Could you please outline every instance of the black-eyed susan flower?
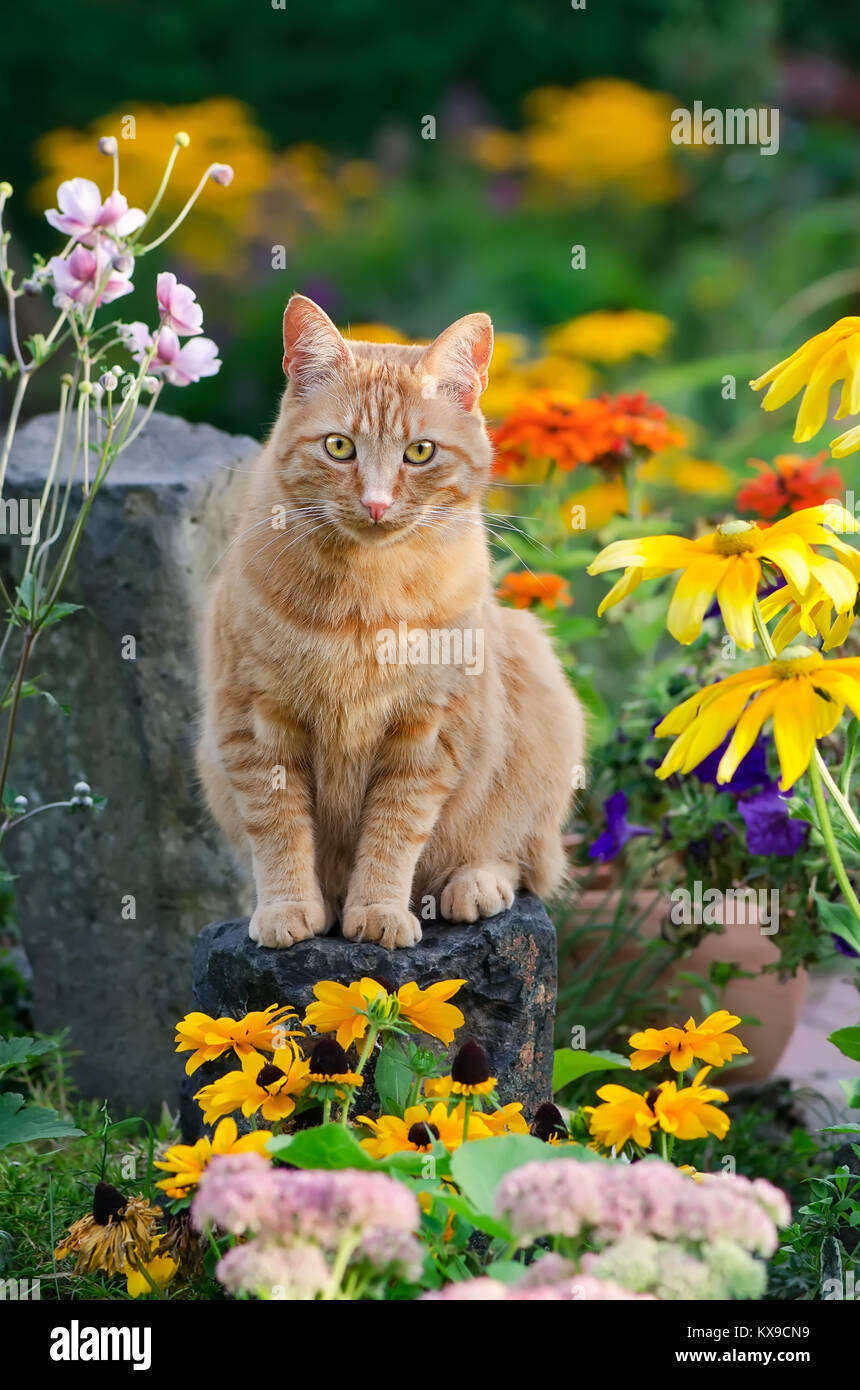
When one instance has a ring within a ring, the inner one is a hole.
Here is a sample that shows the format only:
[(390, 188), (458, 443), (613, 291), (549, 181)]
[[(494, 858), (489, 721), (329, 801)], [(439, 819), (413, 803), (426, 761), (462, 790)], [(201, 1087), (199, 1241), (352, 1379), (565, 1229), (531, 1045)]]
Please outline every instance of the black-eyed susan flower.
[(604, 1103), (594, 1107), (588, 1106), (582, 1108), (588, 1116), (590, 1133), (605, 1147), (619, 1149), (630, 1140), (643, 1148), (650, 1147), (651, 1133), (658, 1121), (647, 1097), (620, 1085), (610, 1083), (598, 1089), (597, 1098)]
[(339, 1043), (334, 1039), (323, 1037), (315, 1043), (308, 1060), (307, 1082), (316, 1088), (332, 1084), (340, 1086), (356, 1087), (363, 1085), (363, 1078), (358, 1074), (351, 1071), (346, 1053)]
[[(424, 1105), (406, 1107), (403, 1117), (384, 1115), (375, 1120), (366, 1116), (359, 1116), (358, 1121), (372, 1131), (372, 1136), (361, 1140), (361, 1147), (375, 1159), (383, 1159), (396, 1152), (427, 1152), (437, 1141), (449, 1150), (456, 1149), (464, 1140), (464, 1108), (463, 1103), (451, 1112), (441, 1100), (431, 1107)], [(486, 1117), (473, 1112), (469, 1117), (466, 1138), (470, 1140), (489, 1137), (492, 1131), (486, 1122)]]
[[(842, 381), (843, 387), (836, 420), (860, 413), (860, 317), (847, 316), (805, 342), (801, 347), (750, 383), (753, 389), (769, 388), (762, 402), (763, 408), (768, 411), (776, 410), (793, 398), (805, 387), (803, 398), (798, 413), (793, 437), (796, 442), (804, 442), (812, 438), (823, 426), (828, 414), (831, 389), (836, 382)], [(831, 451), (835, 457), (843, 457), (860, 447), (860, 425), (831, 441)]]
[(551, 1102), (547, 1102), (540, 1105), (535, 1113), (530, 1132), (545, 1143), (554, 1144), (566, 1142), (570, 1136), (562, 1114), (558, 1107)]
[(162, 1209), (151, 1205), (141, 1196), (127, 1198), (111, 1184), (101, 1181), (95, 1187), (92, 1210), (74, 1223), (55, 1251), (57, 1260), (74, 1255), (76, 1273), (84, 1274), (99, 1270), (110, 1275), (122, 1273), (128, 1260), (147, 1263), (154, 1257), (158, 1240), (157, 1224)]
[(729, 1117), (714, 1105), (714, 1101), (724, 1102), (728, 1100), (727, 1092), (703, 1084), (711, 1068), (707, 1066), (699, 1071), (689, 1086), (680, 1089), (675, 1081), (662, 1082), (653, 1101), (653, 1111), (662, 1130), (674, 1137), (682, 1140), (701, 1139), (712, 1133), (720, 1140), (724, 1138), (730, 1126)]
[(294, 1046), (276, 1050), (271, 1060), (252, 1050), (242, 1057), (240, 1067), (199, 1090), (194, 1096), (203, 1111), (205, 1124), (214, 1124), (218, 1119), (239, 1110), (247, 1117), (259, 1112), (269, 1121), (283, 1120), (294, 1112), (297, 1097), (307, 1088), (309, 1080), (309, 1065)]
[(493, 1091), (498, 1080), (490, 1075), (489, 1059), (484, 1049), (475, 1040), (468, 1040), (459, 1050), (453, 1060), (450, 1077), (450, 1094), (454, 1096), (474, 1097), (486, 1095)]
[(720, 745), (733, 727), (734, 732), (717, 769), (717, 783), (727, 783), (756, 740), (764, 724), (772, 717), (775, 743), (781, 770), (780, 788), (787, 791), (806, 770), (815, 750), (816, 741), (830, 733), (839, 721), (846, 705), (860, 718), (860, 657), (825, 661), (820, 653), (802, 646), (790, 646), (768, 664), (740, 672), (697, 693), (670, 712), (654, 730), (657, 737), (676, 736), (656, 775), (663, 780), (675, 772), (688, 773)]
[(623, 567), (624, 573), (598, 606), (599, 615), (632, 593), (643, 580), (661, 577), (682, 570), (668, 609), (667, 628), (682, 645), (694, 641), (701, 631), (702, 622), (716, 595), (727, 630), (743, 649), (754, 646), (754, 603), (762, 577), (762, 561), (767, 561), (781, 572), (796, 593), (804, 595), (814, 581), (827, 594), (838, 614), (852, 609), (857, 593), (857, 577), (846, 564), (818, 554), (813, 546), (833, 546), (834, 532), (856, 532), (854, 517), (836, 503), (802, 510), (765, 528), (747, 521), (728, 520), (713, 532), (693, 540), (671, 534), (616, 541), (604, 548), (587, 570), (592, 575)]
[[(368, 1028), (403, 1032), (413, 1029), (438, 1039), (447, 1045), (453, 1040), (455, 1030), (463, 1025), (464, 1017), (459, 1008), (446, 1002), (465, 984), (464, 980), (439, 981), (422, 990), (416, 982), (408, 982), (393, 993), (386, 983), (370, 976), (346, 985), (331, 981), (321, 981), (313, 988), (316, 999), (307, 1009), (303, 1022), (322, 1033), (335, 1032), (338, 1043), (345, 1049), (366, 1036)], [(400, 1022), (409, 1025), (406, 1029), (399, 1027)]]
[(747, 1052), (747, 1048), (730, 1030), (740, 1023), (740, 1017), (725, 1010), (719, 1010), (711, 1014), (698, 1026), (690, 1016), (683, 1028), (646, 1029), (630, 1036), (629, 1043), (635, 1049), (630, 1058), (631, 1070), (642, 1070), (666, 1058), (674, 1071), (682, 1072), (688, 1069), (696, 1058), (718, 1067), (734, 1057)]
[(239, 1138), (236, 1122), (230, 1117), (220, 1120), (211, 1139), (205, 1135), (193, 1145), (175, 1145), (167, 1150), (162, 1159), (156, 1161), (154, 1166), (172, 1175), (156, 1184), (172, 1200), (184, 1198), (197, 1184), (214, 1156), (255, 1151), (267, 1158), (266, 1144), (272, 1136), (271, 1130), (255, 1130)]
[(287, 1006), (270, 1005), (267, 1009), (249, 1013), (239, 1020), (225, 1017), (214, 1019), (204, 1013), (192, 1011), (176, 1025), (176, 1052), (191, 1051), (193, 1055), (186, 1060), (186, 1074), (191, 1075), (205, 1062), (215, 1060), (232, 1049), (241, 1058), (253, 1051), (273, 1051), (275, 1041), (283, 1045), (287, 1037), (298, 1036), (298, 1030), (287, 1027), (296, 1017), (295, 1012)]
[(812, 585), (806, 595), (794, 596), (786, 584), (765, 597), (760, 604), (762, 618), (766, 624), (779, 614), (783, 614), (770, 634), (774, 649), (777, 655), (804, 634), (815, 639), (821, 638), (821, 650), (828, 652), (843, 645), (856, 619), (853, 608), (839, 614), (835, 613), (831, 598), (817, 585)]
[(410, 982), (400, 987), (396, 995), (400, 1016), (420, 1032), (437, 1039), (447, 1046), (453, 1041), (455, 1031), (464, 1025), (464, 1014), (458, 1007), (447, 1002), (466, 983), (462, 978), (436, 982), (423, 989), (414, 982)]
[(480, 1119), (492, 1135), (500, 1135), (510, 1133), (525, 1134), (529, 1133), (529, 1127), (524, 1115), (522, 1102), (511, 1102), (494, 1110), (481, 1112)]

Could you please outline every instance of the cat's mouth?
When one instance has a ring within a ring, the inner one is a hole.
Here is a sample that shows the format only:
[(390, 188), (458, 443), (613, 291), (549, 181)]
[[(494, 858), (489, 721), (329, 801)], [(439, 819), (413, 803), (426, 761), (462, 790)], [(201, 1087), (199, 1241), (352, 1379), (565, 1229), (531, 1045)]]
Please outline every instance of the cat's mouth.
[(357, 519), (339, 523), (341, 530), (360, 543), (371, 546), (383, 546), (403, 539), (415, 528), (416, 522), (409, 519), (380, 522), (363, 522)]

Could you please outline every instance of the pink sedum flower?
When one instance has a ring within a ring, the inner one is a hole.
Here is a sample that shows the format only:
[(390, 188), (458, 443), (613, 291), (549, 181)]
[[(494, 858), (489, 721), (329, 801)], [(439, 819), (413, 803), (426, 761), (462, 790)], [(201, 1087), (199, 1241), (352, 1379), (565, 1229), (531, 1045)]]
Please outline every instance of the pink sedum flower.
[(162, 318), (162, 325), (172, 329), (180, 336), (199, 335), (202, 331), (203, 308), (196, 302), (196, 295), (189, 287), (179, 283), (176, 276), (170, 272), (161, 272), (157, 279), (157, 299)]
[(82, 245), (75, 246), (68, 258), (54, 257), (48, 262), (48, 269), (58, 294), (66, 296), (77, 304), (90, 305), (95, 298), (97, 305), (108, 303), (131, 292), (133, 288), (131, 280), (113, 267), (111, 254), (103, 242), (97, 241), (92, 248)]
[(58, 209), (47, 209), (45, 216), (51, 226), (83, 243), (92, 244), (100, 232), (107, 232), (119, 237), (126, 237), (138, 229), (145, 220), (145, 213), (140, 209), (129, 209), (126, 197), (114, 190), (103, 203), (98, 185), (90, 179), (77, 178), (60, 183), (57, 194)]
[(161, 377), (172, 385), (185, 386), (217, 373), (221, 366), (217, 346), (211, 339), (196, 337), (182, 346), (175, 331), (169, 327), (162, 327), (154, 340), (146, 324), (136, 321), (126, 326), (124, 332), (134, 360), (141, 364), (155, 342), (157, 347), (148, 369), (151, 374)]

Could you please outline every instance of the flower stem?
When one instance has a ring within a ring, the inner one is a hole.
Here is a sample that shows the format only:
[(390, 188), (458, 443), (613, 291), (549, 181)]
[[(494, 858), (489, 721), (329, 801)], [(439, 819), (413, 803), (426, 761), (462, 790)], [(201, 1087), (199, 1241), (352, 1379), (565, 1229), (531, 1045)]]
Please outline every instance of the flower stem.
[(814, 802), (818, 817), (820, 830), (830, 862), (844, 898), (860, 928), (860, 904), (848, 877), (838, 847), (824, 796), (820, 771), (817, 760), (813, 759), (810, 763), (808, 773)]

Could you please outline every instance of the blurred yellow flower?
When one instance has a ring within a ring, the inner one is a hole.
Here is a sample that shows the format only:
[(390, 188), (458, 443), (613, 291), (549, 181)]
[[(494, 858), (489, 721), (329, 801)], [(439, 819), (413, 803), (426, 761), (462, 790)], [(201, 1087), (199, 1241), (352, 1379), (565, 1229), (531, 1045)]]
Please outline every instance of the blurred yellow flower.
[[(563, 516), (567, 527), (572, 530), (598, 531), (615, 516), (628, 513), (629, 503), (628, 492), (623, 478), (619, 473), (602, 481), (598, 482), (569, 496), (563, 507)], [(643, 503), (642, 511), (648, 512), (647, 503)]]
[(378, 189), (380, 181), (380, 172), (376, 164), (369, 160), (355, 159), (344, 162), (337, 171), (337, 180), (349, 197), (359, 199), (371, 197)]
[(360, 341), (374, 343), (383, 343), (406, 344), (411, 340), (397, 329), (386, 324), (377, 322), (351, 323), (340, 329), (343, 336), (353, 341)]
[(475, 162), (494, 173), (501, 173), (509, 171), (521, 163), (523, 155), (523, 142), (520, 136), (512, 132), (496, 127), (482, 127), (473, 134), (471, 142), (471, 153)]
[(646, 202), (666, 202), (678, 194), (680, 183), (671, 163), (669, 131), (674, 103), (666, 94), (648, 91), (632, 83), (613, 77), (586, 81), (573, 88), (546, 87), (530, 94), (525, 105), (529, 125), (523, 137), (526, 162), (540, 179), (572, 192), (591, 195), (614, 186)]
[(154, 198), (178, 131), (190, 134), (190, 147), (181, 150), (152, 228), (157, 235), (175, 218), (210, 163), (225, 163), (232, 166), (236, 176), (229, 189), (212, 187), (198, 200), (193, 218), (181, 225), (170, 244), (211, 274), (232, 269), (229, 254), (248, 229), (249, 213), (255, 196), (268, 184), (272, 168), (267, 136), (254, 124), (247, 106), (230, 97), (216, 97), (190, 105), (168, 106), (133, 102), (91, 123), (87, 130), (60, 128), (40, 137), (34, 150), (45, 176), (35, 184), (31, 197), (35, 208), (53, 207), (59, 182), (72, 177), (91, 178), (105, 191), (111, 179), (111, 162), (98, 152), (97, 142), (100, 136), (113, 135), (118, 139), (120, 188), (131, 206), (147, 209)]
[(659, 314), (631, 309), (597, 311), (576, 317), (546, 333), (545, 340), (548, 350), (553, 353), (582, 358), (598, 363), (617, 364), (639, 354), (654, 356), (663, 346), (673, 331), (673, 326), (670, 320)]
[(693, 495), (723, 496), (732, 492), (736, 482), (734, 475), (722, 465), (713, 461), (682, 456), (678, 457), (656, 456), (642, 463), (639, 477), (645, 482), (658, 487), (671, 488)]
[(493, 420), (503, 420), (525, 396), (539, 390), (553, 390), (577, 399), (584, 398), (592, 386), (594, 377), (590, 367), (561, 354), (549, 354), (533, 360), (525, 360), (526, 340), (519, 335), (502, 333), (496, 336), (488, 386), (481, 397), (481, 407), (484, 415)]

